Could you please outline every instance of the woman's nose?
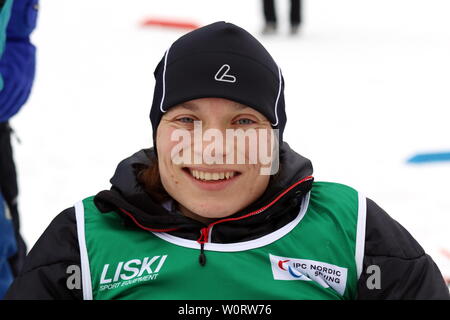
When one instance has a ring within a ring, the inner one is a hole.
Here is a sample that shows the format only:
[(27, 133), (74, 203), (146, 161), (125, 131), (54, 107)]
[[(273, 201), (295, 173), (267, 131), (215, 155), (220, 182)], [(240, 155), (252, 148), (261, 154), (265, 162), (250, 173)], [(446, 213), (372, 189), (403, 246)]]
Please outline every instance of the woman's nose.
[(194, 129), (193, 150), (196, 158), (200, 157), (204, 159), (209, 156), (217, 160), (222, 159), (222, 163), (226, 163), (226, 159), (228, 154), (232, 154), (234, 150), (233, 141), (227, 141), (227, 131), (228, 127), (222, 124), (214, 125), (214, 123), (210, 123), (206, 125), (197, 126), (197, 133)]

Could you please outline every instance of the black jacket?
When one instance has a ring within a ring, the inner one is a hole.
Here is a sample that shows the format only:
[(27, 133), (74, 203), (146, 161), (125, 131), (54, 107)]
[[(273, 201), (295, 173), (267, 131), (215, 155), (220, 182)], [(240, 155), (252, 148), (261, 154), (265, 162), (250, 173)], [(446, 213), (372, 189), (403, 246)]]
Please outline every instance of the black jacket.
[[(358, 283), (358, 299), (450, 299), (449, 291), (437, 266), (408, 232), (373, 201), (367, 198), (366, 238), (363, 265), (363, 270)], [(260, 237), (284, 226), (296, 217), (303, 195), (312, 188), (312, 166), (309, 160), (294, 152), (285, 142), (280, 151), (280, 171), (271, 181), (267, 190), (257, 201), (234, 215), (237, 219), (216, 224), (211, 235), (212, 242), (224, 243), (246, 241)], [(67, 284), (68, 275), (67, 270), (70, 265), (80, 265), (80, 256), (78, 243), (74, 208), (68, 208), (55, 218), (30, 252), (20, 276), (15, 280), (6, 296), (6, 299), (82, 299), (82, 289), (68, 289)], [(98, 193), (94, 200), (98, 208), (103, 212), (114, 211), (122, 216), (125, 224), (133, 228), (160, 229), (175, 229), (171, 234), (193, 240), (198, 240), (205, 225), (182, 215), (170, 212), (153, 201), (136, 180), (136, 173), (155, 159), (152, 148), (139, 152), (121, 162), (111, 180), (112, 189)], [(366, 269), (372, 265), (377, 265), (381, 273), (381, 282), (379, 288), (370, 287), (372, 271)], [(263, 212), (247, 217), (249, 212), (268, 206)]]

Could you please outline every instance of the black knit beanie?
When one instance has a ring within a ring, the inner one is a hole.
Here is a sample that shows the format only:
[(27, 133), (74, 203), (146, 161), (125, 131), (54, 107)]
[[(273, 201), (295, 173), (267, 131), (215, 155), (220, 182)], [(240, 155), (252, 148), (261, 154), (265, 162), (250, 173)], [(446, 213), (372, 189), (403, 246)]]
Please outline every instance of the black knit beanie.
[(278, 129), (280, 146), (282, 141), (283, 132), (286, 122), (284, 95), (284, 81), (280, 69), (266, 49), (249, 33), (243, 29), (233, 24), (224, 22), (216, 22), (188, 33), (176, 40), (166, 52), (153, 73), (156, 80), (153, 100), (150, 115), (153, 131), (153, 144), (156, 152), (156, 131), (162, 116), (169, 108), (193, 99), (213, 97), (224, 98), (249, 106), (263, 114), (272, 124), (272, 128)]

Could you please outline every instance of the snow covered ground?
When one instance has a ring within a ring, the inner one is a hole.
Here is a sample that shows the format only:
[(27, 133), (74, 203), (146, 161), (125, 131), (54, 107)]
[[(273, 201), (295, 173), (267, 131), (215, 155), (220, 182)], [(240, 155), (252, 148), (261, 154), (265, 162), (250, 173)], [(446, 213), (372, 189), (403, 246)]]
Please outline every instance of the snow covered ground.
[(448, 92), (450, 85), (450, 2), (445, 0), (311, 0), (304, 3), (304, 26), (299, 37), (292, 37), (287, 34), (288, 0), (277, 2), (282, 31), (279, 36), (263, 37), (259, 33), (262, 26), (262, 8), (259, 0), (197, 1), (169, 0), (164, 1), (136, 0), (126, 2), (117, 0), (61, 0), (55, 1), (41, 0), (39, 21), (33, 40), (38, 49), (36, 81), (28, 104), (11, 122), (23, 143), (15, 145), (15, 155), (18, 166), (23, 234), (30, 247), (59, 212), (81, 199), (107, 188), (117, 163), (137, 150), (151, 145), (151, 128), (148, 116), (152, 100), (154, 68), (168, 46), (185, 31), (157, 28), (141, 28), (139, 22), (148, 17), (187, 19), (203, 25), (220, 20), (232, 22), (245, 28), (261, 40), (281, 66), (286, 82), (286, 102), (288, 118), (285, 139), (295, 150), (313, 161), (316, 180), (341, 182), (357, 188), (375, 201), (411, 232), (435, 260), (445, 275), (450, 276), (450, 258), (441, 251), (450, 249), (450, 162), (425, 165), (406, 165), (406, 159), (419, 151), (450, 151), (450, 96)]

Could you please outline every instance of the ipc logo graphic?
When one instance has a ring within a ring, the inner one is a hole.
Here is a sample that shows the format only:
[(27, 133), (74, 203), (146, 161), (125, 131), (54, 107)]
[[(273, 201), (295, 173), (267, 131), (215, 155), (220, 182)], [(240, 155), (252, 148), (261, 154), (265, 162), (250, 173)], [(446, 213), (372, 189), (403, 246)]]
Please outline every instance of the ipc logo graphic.
[[(287, 260), (279, 260), (278, 263), (278, 267), (282, 270), (286, 272), (286, 271), (293, 277), (297, 279), (304, 277), (304, 275), (300, 273), (294, 271), (291, 265), (289, 264), (290, 260), (289, 259)], [(287, 269), (285, 268), (284, 264), (286, 264), (287, 268)]]

